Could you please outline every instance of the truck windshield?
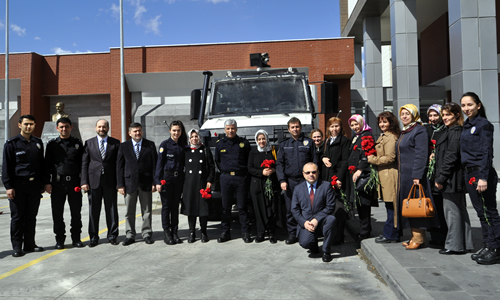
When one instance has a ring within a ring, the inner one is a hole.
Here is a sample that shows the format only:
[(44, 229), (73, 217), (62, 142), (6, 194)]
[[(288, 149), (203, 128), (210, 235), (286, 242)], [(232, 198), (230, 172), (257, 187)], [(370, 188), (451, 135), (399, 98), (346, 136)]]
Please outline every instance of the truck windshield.
[(239, 78), (224, 80), (215, 82), (212, 91), (213, 94), (210, 115), (223, 115), (227, 114), (244, 115), (277, 113), (308, 112), (308, 104), (306, 100), (306, 93), (304, 89), (304, 82), (301, 77), (296, 76), (284, 77), (271, 76), (247, 79)]

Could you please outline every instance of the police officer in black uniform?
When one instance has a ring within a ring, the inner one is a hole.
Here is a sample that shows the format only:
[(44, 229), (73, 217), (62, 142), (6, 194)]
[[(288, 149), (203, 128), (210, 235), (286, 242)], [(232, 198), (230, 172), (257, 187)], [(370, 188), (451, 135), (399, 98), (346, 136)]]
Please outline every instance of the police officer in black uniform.
[(465, 184), (474, 208), (480, 220), (483, 239), (483, 246), (479, 251), (471, 255), (471, 258), (480, 264), (486, 265), (500, 263), (500, 217), (497, 209), (496, 192), (496, 188), (498, 181), (498, 176), (493, 164), (493, 138), (494, 126), (486, 119), (485, 108), (476, 93), (468, 92), (461, 97), (461, 105), (463, 113), (468, 117), (464, 124), (460, 139), (460, 152), (462, 165), (465, 171)]
[(51, 178), (51, 184), (46, 185), (45, 189), (51, 196), (52, 215), (54, 224), (53, 229), (56, 236), (56, 249), (64, 249), (65, 236), (64, 209), (65, 202), (67, 196), (71, 214), (71, 236), (73, 246), (80, 248), (84, 246), (80, 239), (82, 226), (81, 212), (82, 202), (82, 194), (80, 190), (80, 180), (82, 161), (82, 157), (84, 150), (82, 142), (78, 139), (70, 135), (73, 127), (70, 119), (66, 117), (56, 120), (56, 127), (60, 136), (48, 142), (46, 151), (45, 160), (46, 166), (45, 170)]
[(288, 131), (293, 136), (281, 142), (277, 156), (277, 165), (276, 170), (278, 179), (281, 184), (281, 189), (285, 192), (284, 195), (286, 207), (287, 228), (289, 236), (285, 244), (295, 244), (298, 240), (296, 235), (297, 223), (291, 211), (291, 205), (294, 188), (300, 183), (305, 180), (302, 174), (303, 167), (306, 163), (311, 162), (317, 163), (317, 158), (315, 145), (312, 139), (305, 137), (302, 131), (302, 125), (300, 119), (293, 117), (288, 121)]
[(237, 125), (236, 121), (232, 119), (227, 119), (224, 124), (226, 137), (217, 141), (215, 153), (215, 161), (221, 173), (220, 177), (220, 181), (222, 197), (222, 216), (221, 227), (222, 231), (221, 235), (218, 239), (219, 244), (225, 242), (231, 239), (230, 229), (231, 221), (231, 212), (233, 195), (236, 195), (237, 206), (239, 211), (239, 217), (241, 225), (242, 238), (246, 244), (253, 242), (250, 236), (247, 205), (247, 192), (246, 183), (248, 159), (251, 148), (248, 140), (237, 135)]
[(43, 144), (40, 138), (31, 135), (35, 127), (35, 118), (31, 115), (22, 115), (19, 120), (20, 134), (9, 140), (5, 143), (3, 156), (2, 175), (2, 180), (7, 192), (11, 213), (11, 241), (14, 252), (11, 256), (16, 257), (23, 256), (27, 252), (39, 252), (45, 250), (35, 244), (35, 237), (36, 217), (39, 209), (41, 194), (43, 191), (44, 184), (48, 183), (48, 178), (44, 176), (43, 169), (44, 158), (43, 155)]

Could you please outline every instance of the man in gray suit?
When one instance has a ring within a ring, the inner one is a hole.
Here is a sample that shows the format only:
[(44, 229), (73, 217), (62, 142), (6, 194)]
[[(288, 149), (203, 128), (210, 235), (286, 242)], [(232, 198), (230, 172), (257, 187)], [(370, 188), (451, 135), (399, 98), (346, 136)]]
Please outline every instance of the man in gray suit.
[(318, 181), (319, 174), (318, 167), (315, 163), (309, 162), (304, 165), (303, 170), (303, 174), (305, 181), (296, 186), (293, 193), (291, 210), (294, 217), (297, 221), (297, 236), (300, 244), (304, 249), (309, 249), (311, 254), (318, 254), (319, 250), (317, 237), (324, 236), (323, 247), (323, 261), (327, 262), (331, 261), (330, 247), (336, 232), (336, 219), (333, 215), (335, 205), (335, 201), (333, 189), (329, 182), (325, 181)]
[(122, 143), (118, 152), (117, 173), (118, 192), (125, 197), (125, 203), (127, 210), (125, 217), (126, 223), (126, 238), (122, 243), (123, 247), (129, 245), (135, 242), (136, 231), (135, 226), (137, 198), (139, 199), (143, 221), (141, 231), (143, 237), (146, 244), (153, 244), (152, 233), (152, 221), (151, 217), (152, 209), (152, 193), (156, 191), (155, 185), (153, 181), (157, 157), (157, 153), (155, 143), (142, 137), (142, 125), (139, 123), (132, 123), (129, 127), (129, 136), (133, 138)]

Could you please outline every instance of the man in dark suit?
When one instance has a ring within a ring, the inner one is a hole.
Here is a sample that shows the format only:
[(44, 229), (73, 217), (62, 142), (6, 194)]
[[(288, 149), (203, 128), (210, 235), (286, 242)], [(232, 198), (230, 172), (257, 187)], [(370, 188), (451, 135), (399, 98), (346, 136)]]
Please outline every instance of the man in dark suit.
[(141, 232), (146, 244), (153, 244), (152, 233), (152, 193), (156, 191), (153, 180), (157, 158), (157, 153), (155, 143), (142, 137), (142, 125), (139, 123), (132, 123), (129, 127), (129, 136), (133, 138), (122, 143), (118, 152), (117, 171), (118, 192), (125, 197), (125, 203), (127, 210), (125, 217), (126, 223), (126, 238), (122, 243), (125, 247), (135, 242), (136, 231), (135, 226), (137, 198), (138, 196), (141, 208), (143, 222)]
[(118, 229), (117, 193), (116, 170), (116, 166), (117, 156), (120, 145), (120, 141), (108, 136), (109, 124), (107, 120), (101, 119), (96, 122), (96, 130), (97, 136), (87, 140), (84, 147), (85, 149), (82, 159), (82, 169), (81, 188), (85, 191), (90, 191), (88, 196), (90, 213), (89, 224), (90, 247), (94, 247), (98, 244), (99, 238), (98, 234), (99, 230), (99, 220), (103, 197), (104, 202), (109, 242), (113, 245), (117, 245)]
[(322, 261), (327, 262), (331, 261), (330, 247), (336, 232), (336, 218), (332, 215), (335, 205), (334, 192), (329, 182), (325, 181), (318, 181), (318, 167), (315, 163), (309, 162), (304, 165), (303, 170), (303, 175), (306, 181), (297, 185), (293, 193), (291, 210), (295, 219), (297, 220), (297, 236), (300, 244), (304, 249), (309, 249), (311, 254), (318, 254), (319, 250), (317, 238), (322, 235), (324, 236)]

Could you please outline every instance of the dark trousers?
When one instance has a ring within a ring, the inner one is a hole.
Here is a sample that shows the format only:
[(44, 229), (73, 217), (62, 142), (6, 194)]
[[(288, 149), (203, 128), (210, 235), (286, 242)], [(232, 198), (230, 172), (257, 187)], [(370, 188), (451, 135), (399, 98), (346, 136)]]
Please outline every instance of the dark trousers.
[[(256, 226), (257, 230), (257, 234), (260, 236), (264, 236), (264, 235), (267, 229), (270, 235), (274, 235), (276, 226), (276, 221), (274, 217), (275, 216), (264, 216), (262, 215), (263, 211), (259, 210), (259, 209), (256, 204), (254, 207), (255, 219)], [(265, 220), (267, 220), (267, 224), (266, 222)]]
[[(208, 216), (200, 216), (199, 219), (200, 226), (201, 228), (201, 232), (206, 233), (208, 220)], [(196, 220), (197, 216), (188, 216), (188, 223), (190, 232), (194, 232), (196, 227)]]
[(65, 225), (63, 216), (64, 214), (64, 208), (67, 196), (71, 214), (71, 237), (73, 242), (80, 241), (82, 229), (81, 209), (82, 205), (82, 192), (75, 192), (74, 188), (80, 185), (79, 178), (68, 182), (53, 182), (52, 185), (51, 202), (53, 223), (53, 230), (56, 236), (56, 242), (64, 243), (66, 236)]
[(293, 216), (292, 212), (291, 211), (291, 206), (293, 194), (295, 187), (306, 179), (302, 178), (304, 177), (300, 178), (288, 178), (287, 183), (288, 183), (288, 187), (285, 193), (284, 194), (286, 209), (287, 228), (289, 236), (296, 236), (297, 224), (297, 222)]
[(115, 186), (111, 187), (106, 186), (104, 182), (104, 176), (101, 176), (100, 185), (97, 189), (91, 189), (89, 196), (88, 194), (90, 215), (89, 222), (89, 236), (91, 241), (95, 241), (99, 240), (99, 221), (103, 199), (104, 199), (104, 207), (108, 232), (107, 236), (108, 240), (115, 239), (118, 237), (118, 222), (119, 224), (117, 206), (117, 191)]
[(399, 229), (394, 227), (394, 206), (393, 202), (385, 202), (385, 205), (387, 214), (387, 218), (383, 228), (383, 236), (388, 239), (393, 240), (399, 240)]
[(478, 184), (471, 185), (468, 183), (471, 177), (476, 177), (476, 181), (480, 181), (478, 175), (473, 172), (469, 174), (465, 172), (465, 184), (474, 208), (475, 209), (480, 220), (483, 238), (483, 242), (489, 245), (489, 247), (496, 248), (500, 248), (500, 219), (497, 208), (496, 197), (498, 178), (497, 174), (494, 168), (490, 168), (487, 184), (487, 190), (480, 194), (476, 189)]
[(370, 203), (370, 198), (372, 197), (362, 192), (358, 192), (360, 199), (361, 204), (356, 201), (356, 208), (358, 213), (358, 217), (360, 222), (360, 237), (362, 238), (366, 238), (370, 236), (372, 230), (371, 223), (371, 207), (370, 205), (362, 204), (363, 203)]
[(160, 194), (162, 203), (161, 217), (162, 215), (162, 228), (165, 230), (170, 230), (177, 235), (178, 230), (179, 216), (179, 206), (183, 189), (184, 180), (184, 176), (180, 176), (174, 177), (173, 176), (166, 179), (166, 184), (162, 186)]
[(15, 182), (14, 187), (15, 195), (14, 199), (9, 199), (9, 203), (11, 214), (11, 225), (10, 229), (12, 248), (15, 250), (19, 250), (23, 248), (23, 242), (25, 250), (32, 250), (35, 246), (35, 238), (36, 218), (40, 204), (41, 192), (40, 194), (41, 186), (40, 181), (32, 181), (30, 182)]
[[(443, 202), (443, 197), (441, 193), (433, 193), (433, 198), (435, 206), (436, 213), (437, 213), (439, 218), (440, 226), (439, 228), (433, 228), (428, 230), (430, 234), (431, 241), (432, 241), (444, 244), (447, 235), (448, 229), (444, 213)], [(430, 184), (434, 185), (434, 181)]]
[(323, 248), (323, 253), (330, 253), (331, 245), (337, 231), (336, 228), (336, 219), (333, 215), (328, 215), (320, 222), (314, 232), (310, 232), (304, 228), (300, 227), (298, 231), (298, 235), (299, 243), (303, 248), (307, 249), (318, 248), (318, 242), (317, 238), (324, 235)]
[(236, 203), (238, 208), (241, 227), (241, 232), (245, 233), (249, 232), (249, 227), (247, 203), (247, 199), (246, 176), (234, 176), (227, 174), (221, 174), (220, 179), (222, 198), (222, 217), (221, 226), (222, 232), (229, 232), (231, 223), (231, 212), (233, 195), (236, 195)]

